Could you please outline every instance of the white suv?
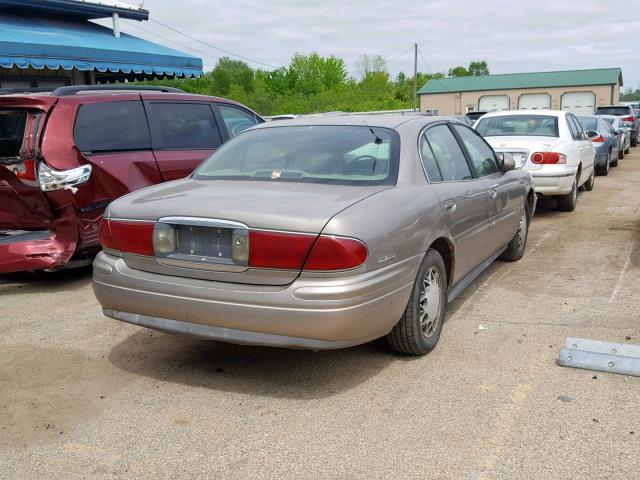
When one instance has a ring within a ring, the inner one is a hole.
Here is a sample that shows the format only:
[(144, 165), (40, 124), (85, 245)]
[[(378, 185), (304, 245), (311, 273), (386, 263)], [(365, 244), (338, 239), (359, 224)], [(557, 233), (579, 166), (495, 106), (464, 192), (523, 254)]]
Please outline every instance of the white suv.
[(588, 191), (593, 190), (595, 175), (595, 150), (574, 115), (564, 111), (544, 110), (540, 111), (520, 110), (487, 113), (475, 123), (474, 128), (488, 141), (495, 151), (513, 154), (517, 167), (526, 169), (534, 179), (536, 193), (541, 196), (553, 196), (557, 198), (558, 209), (572, 212), (576, 205), (578, 188), (582, 186)]

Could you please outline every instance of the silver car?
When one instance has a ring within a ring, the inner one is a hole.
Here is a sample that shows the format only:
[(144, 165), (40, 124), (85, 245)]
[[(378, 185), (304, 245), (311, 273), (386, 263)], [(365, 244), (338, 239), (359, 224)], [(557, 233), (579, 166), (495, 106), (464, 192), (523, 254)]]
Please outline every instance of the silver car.
[(495, 259), (518, 260), (523, 254), (535, 201), (531, 177), (508, 156), (497, 156), (481, 136), (470, 127), (454, 120), (436, 117), (379, 115), (316, 117), (266, 123), (246, 131), (223, 146), (187, 178), (143, 189), (114, 201), (105, 214), (99, 235), (104, 249), (94, 261), (94, 292), (108, 317), (157, 330), (228, 342), (320, 350), (347, 347), (385, 336), (393, 349), (406, 354), (425, 354), (437, 345), (447, 305)]

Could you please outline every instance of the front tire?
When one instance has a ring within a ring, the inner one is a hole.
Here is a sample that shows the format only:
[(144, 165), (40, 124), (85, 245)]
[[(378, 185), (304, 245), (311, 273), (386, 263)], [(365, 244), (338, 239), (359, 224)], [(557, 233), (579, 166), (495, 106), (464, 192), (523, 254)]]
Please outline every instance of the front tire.
[[(613, 162), (611, 162), (610, 158), (610, 154), (604, 166), (596, 166), (596, 173), (600, 176), (607, 176), (609, 173), (610, 166), (611, 166)], [(617, 159), (616, 162), (617, 164)]]
[(529, 213), (529, 204), (527, 203), (523, 208), (518, 229), (512, 240), (509, 243), (506, 250), (498, 257), (502, 260), (511, 261), (515, 261), (519, 260), (523, 257), (527, 241), (529, 224), (530, 217)]
[(388, 345), (396, 352), (408, 355), (424, 355), (433, 349), (437, 345), (443, 325), (447, 300), (447, 277), (445, 265), (441, 255), (435, 249), (429, 249), (425, 255), (421, 265), (408, 303), (402, 317), (386, 337)]
[(573, 183), (571, 192), (569, 194), (560, 196), (557, 197), (557, 205), (560, 210), (569, 212), (575, 210), (577, 202), (578, 181), (578, 177), (576, 177)]
[(630, 140), (630, 145), (631, 147), (635, 147), (637, 146), (638, 134), (634, 135), (636, 136), (632, 136), (632, 138)]

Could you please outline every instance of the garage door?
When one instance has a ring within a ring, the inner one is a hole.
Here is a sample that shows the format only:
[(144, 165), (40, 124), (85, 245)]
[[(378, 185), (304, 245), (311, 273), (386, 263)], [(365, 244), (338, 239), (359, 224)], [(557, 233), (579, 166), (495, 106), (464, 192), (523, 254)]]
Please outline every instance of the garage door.
[(591, 92), (566, 92), (561, 97), (561, 109), (567, 111), (580, 114), (593, 114), (595, 107), (595, 94)]
[(547, 110), (551, 108), (551, 95), (544, 93), (532, 93), (530, 94), (524, 94), (519, 97), (518, 109), (537, 110)]
[(508, 95), (488, 95), (486, 96), (482, 96), (479, 101), (479, 111), (509, 110), (510, 102)]

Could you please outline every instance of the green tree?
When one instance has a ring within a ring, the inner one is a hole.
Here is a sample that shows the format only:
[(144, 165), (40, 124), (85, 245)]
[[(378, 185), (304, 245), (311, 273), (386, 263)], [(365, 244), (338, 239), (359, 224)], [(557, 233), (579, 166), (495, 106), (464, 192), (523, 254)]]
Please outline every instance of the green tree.
[(451, 77), (462, 77), (469, 76), (470, 74), (468, 70), (465, 67), (461, 66), (455, 66), (457, 67), (453, 67), (448, 70), (448, 76)]
[(474, 76), (484, 76), (490, 74), (488, 66), (486, 61), (482, 60), (483, 61), (471, 61), (468, 68), (469, 75)]

